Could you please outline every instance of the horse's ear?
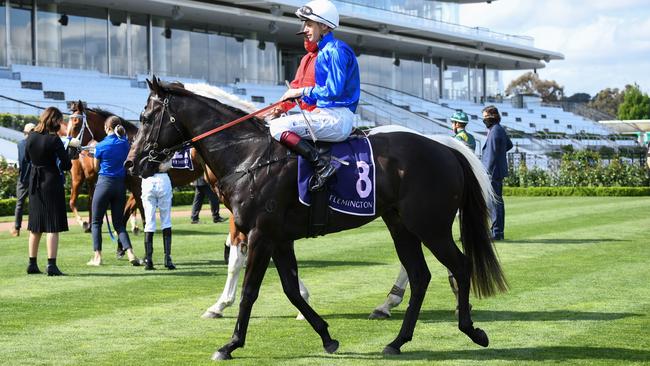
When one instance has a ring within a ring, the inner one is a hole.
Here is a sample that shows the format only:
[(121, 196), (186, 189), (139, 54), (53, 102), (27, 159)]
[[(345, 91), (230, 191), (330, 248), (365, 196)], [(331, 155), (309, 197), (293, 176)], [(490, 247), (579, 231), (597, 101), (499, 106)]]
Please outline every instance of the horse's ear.
[(148, 79), (146, 79), (147, 84), (150, 90), (153, 91), (153, 87), (152, 82)]
[(77, 104), (77, 108), (79, 112), (84, 112), (85, 110), (83, 102), (80, 100), (78, 100)]
[(158, 78), (154, 75), (150, 84), (150, 88), (155, 94), (160, 95), (162, 94), (162, 88), (160, 84), (160, 79)]

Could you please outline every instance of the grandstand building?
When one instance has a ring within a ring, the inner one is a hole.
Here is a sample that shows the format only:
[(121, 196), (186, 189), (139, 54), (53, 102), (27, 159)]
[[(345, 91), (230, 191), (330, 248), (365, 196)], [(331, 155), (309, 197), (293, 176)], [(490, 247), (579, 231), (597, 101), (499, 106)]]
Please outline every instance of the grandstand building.
[[(284, 92), (283, 81), (291, 78), (304, 52), (301, 38), (294, 35), (300, 24), (293, 13), (305, 0), (233, 0), (0, 0), (0, 95), (14, 99), (0, 98), (0, 112), (38, 114), (39, 110), (17, 101), (40, 106), (54, 105), (66, 110), (66, 102), (80, 99), (92, 106), (100, 106), (130, 119), (137, 119), (149, 93), (143, 80), (151, 74), (187, 82), (205, 82), (222, 87), (261, 105), (272, 103)], [(447, 119), (455, 109), (465, 109), (477, 123), (472, 126), (475, 132), (484, 133), (484, 128), (477, 118), (483, 103), (499, 101), (504, 89), (500, 71), (541, 69), (549, 62), (564, 59), (561, 53), (535, 48), (533, 38), (458, 24), (462, 4), (479, 1), (464, 0), (448, 1), (407, 0), (340, 0), (335, 2), (341, 14), (341, 26), (335, 33), (357, 52), (360, 67), (363, 93), (358, 113), (360, 125), (402, 124), (424, 133), (449, 133)], [(520, 133), (522, 148), (543, 149), (545, 144), (534, 141), (540, 133), (562, 136), (581, 132), (591, 136), (609, 134), (605, 128), (559, 109), (532, 105), (509, 112), (510, 104), (503, 104), (505, 126)]]

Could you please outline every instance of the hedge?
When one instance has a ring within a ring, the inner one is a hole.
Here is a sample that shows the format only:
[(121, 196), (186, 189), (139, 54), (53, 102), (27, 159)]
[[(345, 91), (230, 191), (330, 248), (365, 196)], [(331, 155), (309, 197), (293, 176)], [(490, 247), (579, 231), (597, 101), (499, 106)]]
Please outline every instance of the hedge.
[(503, 196), (650, 196), (650, 187), (503, 187)]
[[(174, 191), (173, 196), (172, 205), (188, 205), (192, 204), (194, 196), (194, 191)], [(0, 216), (10, 216), (14, 215), (16, 198), (9, 198), (7, 199), (0, 199)], [(77, 200), (77, 208), (82, 211), (88, 211), (88, 196), (84, 194), (80, 194)], [(28, 213), (28, 206), (26, 203), (24, 213)], [(69, 200), (69, 196), (66, 196), (66, 206)], [(69, 207), (67, 211), (70, 211)]]

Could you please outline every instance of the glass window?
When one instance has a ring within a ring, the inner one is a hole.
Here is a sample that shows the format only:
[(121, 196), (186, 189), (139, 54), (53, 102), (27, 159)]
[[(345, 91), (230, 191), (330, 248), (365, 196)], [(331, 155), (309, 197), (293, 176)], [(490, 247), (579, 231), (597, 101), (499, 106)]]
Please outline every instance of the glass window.
[(132, 71), (134, 75), (141, 74), (148, 74), (148, 44), (147, 40), (148, 24), (148, 16), (139, 14), (131, 14), (131, 53)]
[(126, 12), (121, 11), (109, 10), (110, 23), (109, 27), (111, 64), (111, 74), (118, 75), (128, 75), (128, 45), (127, 32), (128, 28), (127, 21), (127, 16)]
[(209, 82), (217, 84), (224, 84), (228, 83), (227, 76), (227, 62), (223, 62), (226, 60), (226, 37), (211, 33), (208, 35), (209, 51)]
[(439, 89), (439, 67), (437, 63), (435, 63), (433, 59), (425, 59), (424, 67), (423, 92), (423, 98), (430, 100), (437, 101), (439, 97), (438, 93)]
[(41, 0), (38, 4), (38, 12), (37, 16), (38, 22), (37, 28), (38, 50), (38, 65), (54, 67), (60, 67), (60, 39), (58, 30), (60, 17), (57, 4), (52, 0)]
[(170, 40), (171, 44), (171, 48), (169, 49), (172, 66), (171, 72), (173, 76), (184, 77), (190, 77), (190, 60), (191, 56), (190, 51), (190, 33), (189, 31), (173, 28), (172, 34)]
[(58, 28), (60, 32), (61, 46), (61, 63), (63, 67), (94, 70), (105, 73), (108, 71), (108, 55), (107, 44), (108, 40), (107, 29), (107, 14), (105, 9), (95, 8), (81, 7), (77, 5), (66, 5), (60, 4), (58, 10), (61, 15), (60, 20), (66, 19), (64, 22), (59, 21)]
[(501, 71), (494, 69), (490, 69), (488, 68), (486, 72), (486, 93), (488, 97), (495, 97), (498, 95), (502, 94), (503, 88), (501, 77)]
[(483, 71), (481, 66), (476, 65), (470, 68), (470, 84), (471, 88), (470, 93), (471, 97), (471, 101), (475, 103), (479, 103), (482, 101), (483, 93)]
[(32, 4), (32, 0), (25, 0), (23, 1), (11, 1), (10, 18), (10, 27), (11, 47), (10, 54), (12, 63), (21, 64), (32, 64), (32, 35), (31, 31), (32, 25), (31, 18)]
[(414, 60), (400, 59), (400, 67), (396, 67), (396, 71), (398, 80), (396, 89), (406, 93), (415, 95), (422, 98), (423, 75), (422, 72), (422, 62), (419, 60)]
[(189, 33), (189, 40), (190, 70), (190, 76), (193, 78), (208, 80), (210, 75), (208, 63), (209, 59), (209, 47), (208, 34), (203, 32), (193, 31)]
[(171, 72), (171, 39), (173, 32), (168, 26), (165, 19), (154, 17), (152, 20), (152, 45), (153, 53), (152, 57), (153, 63), (153, 70), (154, 74), (165, 75), (169, 75)]
[(467, 100), (469, 99), (468, 80), (469, 76), (468, 67), (448, 65), (443, 74), (444, 80), (444, 86), (443, 95), (445, 99)]
[(237, 81), (243, 81), (243, 69), (242, 65), (243, 53), (243, 44), (244, 38), (239, 38), (230, 37), (226, 37), (226, 52), (224, 62), (226, 65), (226, 83), (233, 83)]
[(277, 82), (277, 51), (274, 43), (270, 42), (247, 39), (244, 43), (243, 65), (244, 81), (253, 83), (268, 84), (273, 84)]
[(6, 66), (6, 59), (7, 55), (6, 48), (6, 10), (5, 3), (3, 0), (0, 4), (0, 66)]

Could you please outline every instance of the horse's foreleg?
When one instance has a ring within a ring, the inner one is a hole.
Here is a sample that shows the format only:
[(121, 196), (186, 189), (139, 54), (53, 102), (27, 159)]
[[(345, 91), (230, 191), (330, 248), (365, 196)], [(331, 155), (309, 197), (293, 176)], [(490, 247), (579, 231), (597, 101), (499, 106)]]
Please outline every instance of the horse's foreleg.
[(371, 319), (385, 319), (391, 316), (390, 310), (398, 306), (403, 300), (406, 287), (408, 284), (408, 276), (406, 271), (403, 266), (400, 266), (399, 274), (384, 303), (375, 308), (368, 318)]
[(399, 334), (395, 339), (384, 348), (384, 354), (397, 354), (402, 353), (400, 349), (403, 344), (411, 340), (429, 282), (431, 278), (422, 250), (420, 239), (406, 228), (399, 217), (396, 213), (384, 215), (383, 218), (387, 225), (392, 236), (399, 259), (405, 269), (406, 269), (411, 289), (411, 295), (409, 301)]
[[(232, 305), (235, 299), (239, 275), (245, 263), (246, 255), (242, 253), (242, 245), (238, 246), (232, 246), (232, 250), (230, 250), (228, 265), (228, 273), (225, 285), (222, 293), (217, 302), (206, 310), (202, 316), (202, 317), (207, 319), (212, 318), (222, 318), (224, 309)], [(231, 241), (231, 236), (228, 234), (226, 241), (229, 246)]]
[(333, 353), (339, 348), (339, 342), (331, 338), (328, 329), (328, 325), (313, 309), (302, 296), (299, 282), (297, 265), (292, 242), (276, 247), (273, 256), (273, 260), (278, 272), (285, 294), (290, 301), (301, 313), (321, 338), (323, 346), (326, 352)]
[(244, 346), (249, 321), (252, 307), (259, 294), (259, 290), (267, 268), (269, 264), (272, 251), (271, 243), (260, 237), (262, 235), (254, 229), (250, 233), (247, 266), (243, 286), (238, 318), (231, 341), (222, 347), (212, 355), (212, 360), (226, 360), (232, 358), (231, 353), (236, 349)]
[(76, 203), (79, 195), (79, 191), (80, 187), (84, 180), (83, 177), (73, 181), (71, 187), (71, 191), (70, 195), (69, 206), (78, 224), (85, 230), (88, 225), (88, 222), (84, 222), (83, 218), (80, 215), (76, 206)]

